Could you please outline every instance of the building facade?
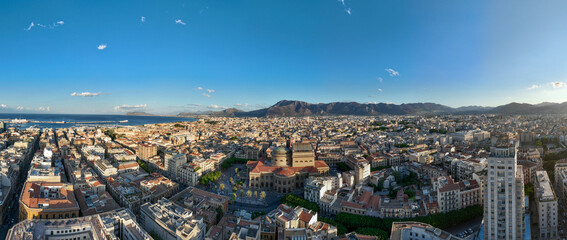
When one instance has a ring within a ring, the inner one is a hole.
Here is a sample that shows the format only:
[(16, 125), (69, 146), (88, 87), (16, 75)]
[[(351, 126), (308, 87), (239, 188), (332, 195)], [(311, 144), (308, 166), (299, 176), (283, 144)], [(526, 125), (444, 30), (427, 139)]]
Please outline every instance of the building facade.
[(487, 186), (485, 187), (484, 210), (484, 224), (485, 222), (484, 235), (484, 239), (522, 239), (525, 230), (524, 221), (524, 201), (523, 176), (521, 166), (517, 166), (517, 150), (515, 145), (506, 142), (502, 142), (496, 146), (491, 148), (491, 154), (488, 160), (488, 175)]

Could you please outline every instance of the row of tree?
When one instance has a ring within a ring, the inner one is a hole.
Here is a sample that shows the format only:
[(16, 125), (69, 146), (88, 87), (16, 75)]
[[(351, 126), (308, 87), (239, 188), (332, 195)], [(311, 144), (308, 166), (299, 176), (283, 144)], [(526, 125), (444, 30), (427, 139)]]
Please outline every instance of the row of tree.
[(431, 215), (404, 219), (388, 218), (383, 219), (377, 217), (363, 216), (347, 213), (340, 213), (334, 217), (334, 222), (335, 222), (344, 226), (350, 232), (354, 231), (361, 234), (365, 234), (377, 236), (382, 236), (385, 240), (390, 233), (393, 222), (406, 221), (413, 221), (427, 223), (437, 228), (444, 229), (455, 226), (483, 215), (483, 209), (481, 205), (473, 205), (459, 210)]

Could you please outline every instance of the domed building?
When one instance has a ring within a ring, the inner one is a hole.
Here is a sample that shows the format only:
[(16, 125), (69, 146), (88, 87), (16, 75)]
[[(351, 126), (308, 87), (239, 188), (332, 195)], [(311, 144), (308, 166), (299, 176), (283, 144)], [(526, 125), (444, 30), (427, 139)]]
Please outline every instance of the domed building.
[(307, 177), (320, 175), (328, 173), (329, 169), (328, 165), (323, 161), (315, 161), (315, 155), (313, 147), (310, 143), (297, 143), (292, 145), (292, 150), (282, 146), (276, 148), (272, 153), (271, 159), (263, 161), (250, 161), (247, 165), (249, 172), (249, 182), (251, 187), (256, 188), (269, 188), (281, 193), (289, 193), (296, 189), (304, 186), (304, 181)]

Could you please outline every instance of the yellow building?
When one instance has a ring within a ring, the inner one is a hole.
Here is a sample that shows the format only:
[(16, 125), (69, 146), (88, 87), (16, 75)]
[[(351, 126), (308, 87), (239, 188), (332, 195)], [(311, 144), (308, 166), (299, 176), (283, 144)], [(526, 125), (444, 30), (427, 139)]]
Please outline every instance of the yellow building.
[(73, 186), (69, 184), (61, 183), (35, 182), (26, 182), (23, 189), (19, 202), (19, 217), (20, 221), (28, 219), (58, 219), (79, 217), (80, 208), (73, 191)]
[(311, 144), (307, 143), (297, 143), (293, 145), (292, 150), (282, 147), (276, 148), (272, 154), (272, 159), (265, 161), (250, 161), (247, 165), (249, 172), (249, 182), (251, 187), (256, 188), (270, 188), (282, 193), (289, 193), (298, 188), (303, 187), (305, 178), (315, 175), (320, 175), (328, 173), (329, 169), (328, 165), (323, 161), (315, 161), (315, 157), (314, 150)]

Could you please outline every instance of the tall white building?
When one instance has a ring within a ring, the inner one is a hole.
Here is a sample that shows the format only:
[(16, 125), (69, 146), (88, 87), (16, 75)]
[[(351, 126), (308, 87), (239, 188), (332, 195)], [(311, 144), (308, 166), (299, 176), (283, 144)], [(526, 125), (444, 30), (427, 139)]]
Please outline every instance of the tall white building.
[(187, 163), (187, 156), (182, 153), (178, 153), (174, 155), (166, 154), (164, 163), (165, 167), (168, 171), (172, 179), (178, 179), (177, 172), (179, 167), (180, 168), (183, 164)]
[(551, 185), (548, 175), (546, 171), (536, 171), (536, 194), (535, 198), (539, 221), (539, 233), (540, 239), (554, 239), (558, 238), (558, 212), (557, 199)]
[(485, 189), (484, 207), (485, 239), (522, 239), (525, 228), (524, 223), (524, 200), (523, 177), (522, 167), (517, 165), (517, 144), (505, 140), (496, 144), (496, 147), (491, 147), (490, 156), (488, 159), (488, 171)]

